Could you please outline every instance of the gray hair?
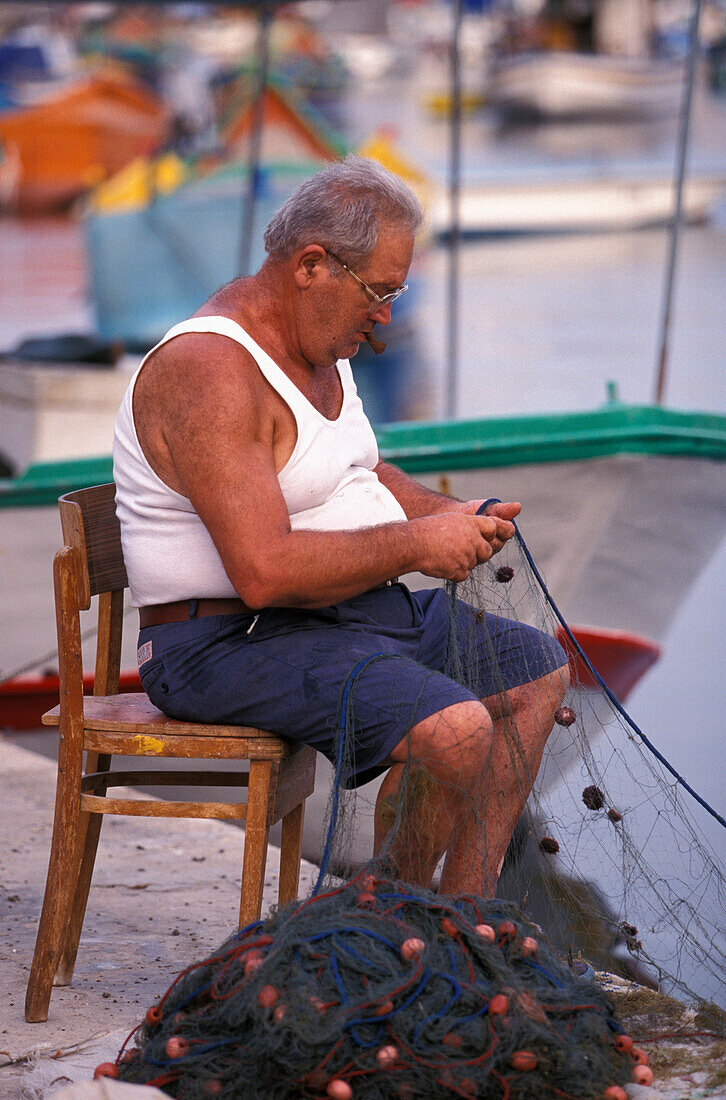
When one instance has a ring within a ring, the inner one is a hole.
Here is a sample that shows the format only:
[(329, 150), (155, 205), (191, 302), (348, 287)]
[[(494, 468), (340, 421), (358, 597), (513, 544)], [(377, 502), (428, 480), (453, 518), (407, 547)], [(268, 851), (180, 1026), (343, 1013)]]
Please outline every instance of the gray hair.
[(327, 166), (311, 178), (302, 183), (270, 220), (264, 235), (265, 248), (269, 256), (276, 259), (289, 258), (296, 248), (308, 243), (317, 243), (340, 255), (352, 265), (370, 256), (377, 244), (380, 223), (392, 222), (416, 232), (423, 222), (423, 210), (417, 198), (403, 180), (372, 160), (351, 156), (344, 160)]

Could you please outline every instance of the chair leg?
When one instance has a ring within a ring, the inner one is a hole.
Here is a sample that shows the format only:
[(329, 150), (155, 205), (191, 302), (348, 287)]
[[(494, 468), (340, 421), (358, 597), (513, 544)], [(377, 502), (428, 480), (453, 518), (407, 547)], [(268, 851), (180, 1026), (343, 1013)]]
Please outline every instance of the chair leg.
[[(65, 942), (53, 983), (57, 986), (65, 986), (71, 983), (88, 900), (103, 815), (80, 813), (79, 836), (83, 838), (81, 848), (82, 853), (76, 889), (73, 900)], [(94, 754), (88, 753), (85, 772), (106, 771), (110, 766), (111, 754)]]
[(102, 814), (82, 815), (88, 818), (85, 828), (81, 819), (80, 831), (85, 833), (76, 890), (73, 898), (64, 945), (53, 983), (56, 986), (68, 986), (72, 980), (91, 882), (101, 826), (103, 818)]
[(77, 884), (80, 861), (79, 830), (80, 818), (78, 789), (69, 782), (67, 774), (59, 773), (59, 785), (45, 892), (26, 995), (25, 1014), (27, 1022), (43, 1022), (47, 1019), (53, 981), (60, 959), (67, 933), (69, 919)]
[(297, 898), (298, 891), (305, 804), (304, 800), (282, 818), (280, 857), (279, 891), (278, 895), (280, 906)]
[(273, 773), (273, 761), (253, 760), (250, 764), (241, 889), (240, 916), (240, 928), (260, 918), (267, 855), (269, 826), (268, 822)]

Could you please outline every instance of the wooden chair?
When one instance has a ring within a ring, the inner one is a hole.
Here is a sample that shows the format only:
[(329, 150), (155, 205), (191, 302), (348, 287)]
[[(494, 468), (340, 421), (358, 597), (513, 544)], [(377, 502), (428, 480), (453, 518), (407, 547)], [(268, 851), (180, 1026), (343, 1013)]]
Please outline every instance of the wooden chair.
[[(118, 694), (124, 593), (127, 581), (114, 502), (115, 485), (109, 484), (68, 493), (59, 500), (64, 543), (54, 560), (55, 605), (59, 647), (60, 705), (42, 717), (45, 725), (59, 725), (59, 761), (54, 824), (46, 888), (26, 998), (27, 1021), (46, 1021), (52, 986), (71, 982), (90, 885), (102, 818), (105, 813), (158, 817), (193, 817), (245, 821), (241, 886), (240, 927), (260, 917), (269, 827), (282, 819), (279, 902), (293, 900), (297, 894), (305, 800), (314, 787), (315, 750), (255, 728), (189, 723), (166, 718), (142, 693)], [(247, 787), (247, 802), (173, 801), (110, 797), (108, 787), (202, 784)], [(112, 754), (249, 761), (249, 771), (110, 771)], [(94, 695), (83, 697), (80, 611), (89, 609), (93, 595), (99, 595)]]

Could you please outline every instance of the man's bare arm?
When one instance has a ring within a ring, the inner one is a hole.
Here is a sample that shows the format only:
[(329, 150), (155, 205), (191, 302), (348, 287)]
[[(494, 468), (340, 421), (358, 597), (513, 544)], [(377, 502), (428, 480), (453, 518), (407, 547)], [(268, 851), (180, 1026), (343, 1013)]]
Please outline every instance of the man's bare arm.
[(383, 485), (394, 495), (409, 519), (458, 510), (462, 502), (453, 497), (427, 488), (396, 466), (380, 460), (374, 471)]
[[(424, 486), (392, 464), (380, 461), (375, 471), (382, 483), (392, 492), (410, 519), (425, 516), (440, 515), (447, 512), (457, 512), (469, 515), (475, 515), (485, 499), (464, 501), (432, 490)], [(497, 521), (497, 533), (491, 544), (495, 553), (499, 551), (507, 540), (513, 536), (514, 528), (511, 522), (522, 509), (518, 501), (489, 505), (486, 514)]]

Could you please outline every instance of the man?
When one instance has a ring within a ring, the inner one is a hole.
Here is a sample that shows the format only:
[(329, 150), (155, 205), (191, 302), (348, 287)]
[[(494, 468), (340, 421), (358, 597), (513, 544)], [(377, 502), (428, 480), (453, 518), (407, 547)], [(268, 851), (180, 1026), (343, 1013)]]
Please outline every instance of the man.
[[(482, 501), (461, 502), (430, 491), (379, 459), (373, 433), (357, 397), (348, 362), (377, 324), (388, 325), (394, 300), (403, 292), (422, 210), (407, 186), (372, 162), (350, 157), (305, 182), (274, 216), (265, 233), (267, 260), (253, 277), (235, 279), (205, 302), (191, 320), (174, 327), (139, 367), (119, 412), (114, 450), (117, 505), (133, 603), (140, 607), (139, 665), (144, 688), (157, 706), (179, 719), (254, 725), (309, 742), (335, 760), (340, 693), (355, 680), (355, 740), (342, 782), (355, 787), (388, 769), (377, 802), (375, 847), (388, 855), (401, 878), (427, 885), (444, 853), (441, 892), (494, 894), (500, 863), (534, 777), (566, 683), (566, 660), (559, 646), (533, 630), (490, 617), (478, 626), (483, 668), (489, 648), (508, 657), (503, 684), (494, 668), (484, 668), (483, 701), (445, 675), (450, 603), (442, 588), (412, 595), (396, 578), (411, 571), (461, 581), (512, 537), (519, 503), (494, 504), (477, 516)], [(474, 611), (457, 603), (454, 630), (473, 630)]]

